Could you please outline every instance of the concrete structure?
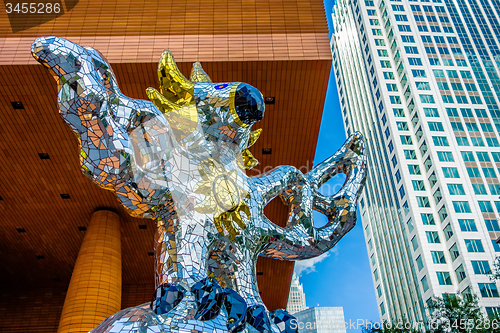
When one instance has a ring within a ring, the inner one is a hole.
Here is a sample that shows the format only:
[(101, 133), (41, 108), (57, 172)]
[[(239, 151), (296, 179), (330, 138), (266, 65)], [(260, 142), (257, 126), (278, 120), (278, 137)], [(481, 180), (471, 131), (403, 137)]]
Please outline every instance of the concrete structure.
[[(123, 93), (132, 98), (148, 99), (144, 89), (158, 86), (157, 63), (164, 49), (171, 50), (181, 71), (188, 76), (193, 62), (198, 61), (215, 82), (246, 82), (256, 87), (267, 97), (274, 97), (266, 107), (266, 117), (258, 124), (265, 130), (251, 152), (261, 163), (248, 174), (254, 175), (279, 165), (293, 165), (305, 171), (312, 166), (331, 65), (331, 55), (323, 0), (298, 1), (288, 0), (243, 2), (225, 1), (201, 1), (190, 3), (183, 0), (108, 1), (84, 0), (76, 1), (61, 1), (64, 8), (60, 15), (0, 14), (0, 183), (0, 235), (0, 301), (2, 332), (27, 331), (37, 333), (52, 333), (57, 330), (71, 278), (94, 211), (104, 208), (117, 212), (120, 222), (122, 279), (120, 288), (113, 287), (108, 292), (124, 308), (151, 301), (154, 289), (153, 241), (155, 229), (154, 221), (133, 218), (126, 213), (111, 192), (97, 187), (80, 171), (76, 137), (60, 118), (57, 109), (56, 85), (48, 72), (31, 57), (30, 46), (36, 37), (55, 35), (100, 50), (112, 65)], [(286, 307), (294, 263), (261, 258), (257, 265), (259, 288), (269, 310)], [(285, 226), (288, 208), (275, 199), (266, 209), (266, 216)], [(85, 330), (86, 324), (82, 322), (81, 331)]]
[(294, 314), (297, 319), (297, 327), (299, 333), (346, 333), (344, 314), (343, 307), (314, 307)]
[(294, 273), (292, 277), (288, 299), (286, 309), (290, 314), (293, 314), (307, 309), (304, 290), (303, 292), (303, 287), (299, 280), (298, 276)]
[(499, 8), (497, 2), (486, 0), (436, 0), (430, 1), (338, 0), (333, 10), (334, 33), (331, 42), (338, 88), (345, 127), (348, 134), (359, 129), (366, 137), (370, 169), (366, 188), (360, 201), (361, 215), (380, 313), (382, 320), (396, 320), (404, 317), (413, 322), (424, 321), (429, 314), (426, 304), (432, 296), (447, 293), (478, 294), (482, 308), (489, 313), (497, 312), (500, 303), (498, 286), (489, 280), (488, 273), (500, 248), (494, 241), (500, 234), (498, 219), (500, 211), (499, 193), (500, 146), (498, 136), (500, 129), (500, 61), (498, 57), (500, 44)]

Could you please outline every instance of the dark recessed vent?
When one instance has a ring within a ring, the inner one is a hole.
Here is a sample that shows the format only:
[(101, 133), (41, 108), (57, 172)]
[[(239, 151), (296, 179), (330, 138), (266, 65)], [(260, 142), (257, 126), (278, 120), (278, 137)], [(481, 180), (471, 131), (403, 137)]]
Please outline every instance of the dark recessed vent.
[(0, 195), (0, 201), (4, 200), (3, 199)]
[(154, 252), (148, 252), (148, 256), (154, 256)]
[(272, 153), (272, 149), (270, 148), (263, 148), (262, 150), (262, 154), (265, 155), (270, 155)]
[(257, 272), (257, 275), (263, 275), (263, 272)]
[(139, 229), (147, 229), (147, 226), (144, 224), (140, 224), (139, 227)]
[(46, 258), (42, 255), (37, 255), (36, 258), (40, 260), (44, 259)]
[(70, 195), (66, 193), (62, 193), (64, 194), (60, 194), (61, 198), (64, 199), (70, 199)]
[(84, 226), (79, 226), (78, 229), (80, 231), (85, 231), (88, 229)]
[(12, 107), (16, 110), (23, 110), (24, 108), (24, 107), (21, 101), (12, 101), (11, 103)]
[(45, 160), (51, 159), (50, 158), (48, 153), (47, 153), (38, 153), (40, 159)]
[(267, 97), (265, 97), (265, 104), (275, 104), (275, 97), (269, 96)]
[(26, 230), (23, 228), (16, 228), (17, 232), (20, 233), (26, 233)]

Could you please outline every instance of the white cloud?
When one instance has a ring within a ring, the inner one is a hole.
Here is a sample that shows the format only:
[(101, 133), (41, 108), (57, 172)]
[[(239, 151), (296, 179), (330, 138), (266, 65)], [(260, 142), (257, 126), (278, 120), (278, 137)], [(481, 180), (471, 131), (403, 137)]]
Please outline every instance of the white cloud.
[(317, 257), (310, 259), (300, 261), (296, 261), (294, 270), (298, 277), (299, 277), (303, 274), (307, 274), (316, 271), (315, 266), (318, 263), (322, 261), (326, 258), (333, 254), (336, 255), (338, 251), (335, 247), (334, 249), (331, 250)]

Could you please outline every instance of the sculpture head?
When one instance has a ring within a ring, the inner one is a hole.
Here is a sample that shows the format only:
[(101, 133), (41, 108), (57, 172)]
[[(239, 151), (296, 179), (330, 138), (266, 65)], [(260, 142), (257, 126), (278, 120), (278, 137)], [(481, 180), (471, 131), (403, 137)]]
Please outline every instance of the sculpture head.
[[(263, 118), (265, 109), (263, 95), (254, 87), (242, 82), (213, 83), (198, 62), (194, 63), (189, 80), (180, 72), (170, 51), (164, 51), (158, 64), (159, 90), (148, 88), (147, 93), (149, 98), (168, 120), (178, 141), (188, 139), (197, 126), (201, 126), (208, 142), (232, 144), (238, 151), (241, 168), (250, 169), (259, 164), (248, 149), (255, 143), (261, 133), (261, 129), (251, 131), (252, 125)], [(57, 37), (40, 37), (32, 45), (32, 55), (39, 62), (50, 69), (59, 87), (59, 108), (61, 113), (73, 113), (82, 111), (81, 107), (72, 104), (82, 100), (77, 97), (85, 96), (87, 101), (99, 106), (107, 94), (106, 88), (112, 91), (119, 91), (118, 85), (110, 65), (102, 54), (90, 47), (84, 47)], [(78, 132), (82, 131), (76, 123), (70, 125)], [(87, 81), (102, 81), (104, 85)]]
[[(252, 125), (263, 118), (265, 109), (263, 97), (259, 90), (248, 84), (239, 82), (221, 83), (213, 83), (201, 66), (199, 62), (194, 63), (191, 75), (189, 80), (180, 72), (170, 51), (164, 51), (159, 62), (158, 70), (159, 86), (159, 91), (153, 88), (147, 88), (147, 94), (151, 101), (165, 114), (173, 111), (178, 114), (177, 124), (182, 128), (183, 135), (187, 136), (193, 131), (196, 124), (200, 123), (204, 128), (206, 139), (210, 141), (231, 143), (239, 147), (243, 160), (244, 168), (249, 169), (255, 166), (258, 162), (247, 149), (253, 145), (261, 134), (261, 130), (251, 131)], [(191, 127), (187, 123), (191, 121)]]

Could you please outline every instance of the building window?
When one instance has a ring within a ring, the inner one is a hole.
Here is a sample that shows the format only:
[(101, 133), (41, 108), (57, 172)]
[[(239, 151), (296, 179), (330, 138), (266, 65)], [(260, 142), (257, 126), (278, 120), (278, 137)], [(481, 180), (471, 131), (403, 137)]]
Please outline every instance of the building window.
[(422, 208), (430, 208), (430, 203), (428, 197), (424, 196), (418, 196), (416, 197), (418, 205), (418, 206)]
[(407, 122), (396, 122), (396, 123), (398, 130), (403, 131), (408, 131), (409, 129)]
[(451, 277), (450, 276), (449, 272), (437, 272), (437, 274), (439, 285), (452, 285)]
[(393, 110), (395, 118), (396, 117), (405, 117), (405, 114), (403, 109), (399, 108), (394, 108)]
[[(500, 185), (496, 184), (489, 184), (488, 186), (490, 191), (492, 195), (500, 195)], [(484, 189), (484, 194), (486, 194), (486, 190)], [(473, 184), (476, 185), (483, 185), (481, 184)], [(484, 184), (483, 187), (484, 188)]]
[(384, 315), (386, 311), (385, 308), (383, 301), (380, 305), (381, 312), (382, 316)]
[(458, 146), (469, 146), (469, 144), (468, 140), (466, 136), (456, 136), (456, 139)]
[(469, 177), (472, 178), (480, 178), (481, 176), (478, 168), (476, 167), (467, 167), (466, 169)]
[(421, 175), (421, 173), (420, 169), (418, 165), (413, 165), (409, 164), (408, 166), (409, 170), (409, 173), (412, 175)]
[(450, 195), (465, 195), (465, 192), (462, 184), (447, 184), (447, 185)]
[(495, 252), (500, 252), (500, 244), (496, 243), (496, 240), (491, 240), (493, 247)]
[(401, 99), (401, 97), (399, 96), (389, 96), (391, 103), (391, 104), (395, 105), (393, 104), (402, 104)]
[(381, 63), (381, 67), (384, 68), (391, 68), (391, 64), (390, 61), (386, 60), (381, 60), (380, 63)]
[[(424, 112), (426, 117), (439, 117), (439, 113), (437, 109), (438, 108), (424, 108)], [(423, 81), (422, 83), (424, 83)]]
[(462, 264), (455, 270), (458, 282), (459, 283), (461, 283), (467, 276)]
[(398, 30), (401, 32), (411, 32), (411, 27), (408, 25), (398, 25)]
[(421, 280), (422, 287), (424, 292), (426, 292), (429, 288), (427, 280), (427, 278), (425, 275)]
[(404, 150), (404, 154), (406, 159), (409, 160), (416, 160), (417, 158), (415, 150)]
[(441, 122), (428, 122), (428, 124), (430, 131), (436, 131), (443, 132), (444, 130), (443, 126)]
[(490, 318), (498, 318), (499, 315), (500, 317), (500, 307), (485, 307), (487, 314)]
[(415, 43), (415, 40), (413, 36), (409, 35), (401, 35), (402, 41), (406, 43)]
[(401, 135), (400, 138), (403, 145), (411, 145), (412, 143), (412, 141), (411, 136), (405, 135)]
[(481, 129), (482, 127), (483, 132), (487, 132), (492, 133), (494, 132), (492, 125), (489, 123), (480, 123)]
[(387, 79), (395, 79), (394, 73), (390, 72), (383, 72), (384, 78)]
[(459, 219), (458, 221), (462, 232), (477, 232), (477, 228), (474, 220), (472, 219)]
[(478, 202), (481, 212), (486, 213), (494, 213), (493, 208), (490, 201), (478, 201)]
[(437, 178), (434, 171), (430, 174), (430, 175), (428, 179), (431, 186), (431, 188), (435, 186), (437, 183)]
[(462, 157), (465, 162), (475, 161), (475, 159), (473, 153), (470, 151), (462, 151), (461, 153)]
[(455, 261), (460, 255), (460, 251), (459, 253), (458, 247), (455, 242), (455, 244), (449, 249), (452, 260), (453, 261)]
[(493, 168), (482, 168), (485, 178), (497, 178), (495, 172)]
[[(458, 112), (456, 108), (446, 108), (447, 115), (450, 117), (459, 117), (459, 116)], [(463, 126), (462, 129), (463, 131)]]
[(472, 253), (475, 252), (484, 252), (484, 249), (482, 243), (480, 239), (465, 239), (465, 244), (468, 252)]
[(432, 213), (421, 213), (421, 218), (424, 225), (435, 225), (435, 221)]
[(432, 138), (435, 146), (449, 146), (449, 144), (447, 138), (442, 136), (433, 136)]
[(483, 162), (489, 162), (491, 161), (489, 157), (487, 152), (476, 152), (477, 158), (478, 156), (478, 161)]
[(413, 69), (412, 72), (413, 77), (418, 78), (426, 78), (426, 75), (424, 70), (419, 70)]
[(456, 213), (471, 213), (471, 210), (468, 202), (466, 201), (453, 201), (453, 206)]
[(444, 167), (442, 168), (443, 172), (445, 178), (460, 178), (458, 171), (459, 170), (455, 167)]
[(490, 266), (488, 261), (472, 261), (472, 263), (473, 269), (475, 274), (488, 275), (492, 274), (491, 273), (491, 271)]
[(488, 231), (500, 231), (500, 227), (498, 221), (499, 220), (493, 219), (485, 219), (485, 223)]
[(428, 243), (432, 243), (432, 244), (436, 243), (440, 243), (440, 240), (439, 235), (437, 231), (426, 231), (426, 235), (428, 242)]
[[(419, 58), (408, 58), (410, 65), (415, 66), (422, 66), (423, 64), (422, 65), (422, 60)], [(425, 90), (429, 90), (431, 89), (427, 89)]]
[(431, 251), (431, 255), (434, 264), (446, 264), (446, 261), (445, 256), (443, 251)]
[(433, 95), (427, 95), (429, 94), (424, 95), (420, 94), (422, 95), (419, 95), (421, 102), (424, 103), (435, 104), (435, 101)]
[(471, 137), (471, 141), (473, 146), (479, 147), (483, 147), (485, 146), (483, 141), (481, 137)]
[(399, 189), (400, 198), (402, 199), (405, 195), (405, 192), (404, 185), (401, 185), (401, 187)]
[(499, 147), (500, 145), (498, 139), (494, 138), (486, 137), (486, 141), (488, 146), (491, 147)]
[(423, 267), (423, 262), (421, 256), (419, 255), (416, 260), (417, 264), (418, 270), (421, 271)]
[(416, 237), (417, 236), (414, 236), (411, 241), (414, 252), (418, 247), (418, 241)]
[(439, 161), (442, 162), (454, 162), (454, 160), (452, 152), (450, 152), (438, 151), (437, 153)]
[(487, 298), (494, 298), (499, 297), (499, 294), (495, 283), (478, 283), (481, 294), (482, 297)]
[(412, 184), (414, 191), (425, 191), (425, 189), (424, 182), (420, 180), (412, 180)]

